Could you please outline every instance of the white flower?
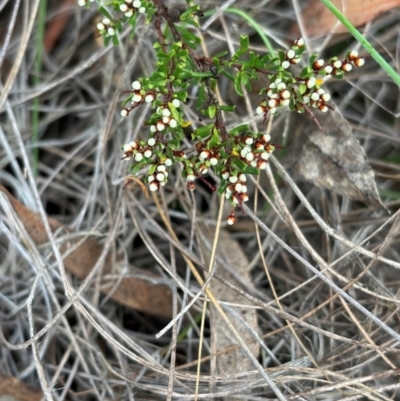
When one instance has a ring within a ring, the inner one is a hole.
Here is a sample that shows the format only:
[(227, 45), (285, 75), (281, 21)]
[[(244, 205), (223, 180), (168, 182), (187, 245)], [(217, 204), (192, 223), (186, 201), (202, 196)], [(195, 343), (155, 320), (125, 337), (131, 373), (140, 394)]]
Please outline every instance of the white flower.
[(245, 157), (247, 161), (253, 161), (254, 159), (254, 154), (252, 152), (248, 152), (250, 153), (247, 153)]
[(212, 157), (210, 160), (210, 163), (212, 166), (216, 166), (218, 163), (218, 159), (216, 157)]
[(104, 18), (102, 21), (103, 24), (105, 25), (109, 25), (111, 24), (111, 20), (108, 18)]
[(234, 183), (236, 183), (238, 181), (238, 177), (236, 176), (230, 176), (229, 178), (229, 182)]
[(151, 125), (150, 127), (150, 131), (154, 133), (155, 132), (157, 132), (157, 129), (155, 125)]
[(135, 156), (135, 160), (136, 162), (140, 162), (143, 158), (143, 157), (142, 153), (137, 153)]
[(172, 128), (176, 128), (177, 126), (177, 121), (174, 119), (170, 119), (169, 124), (170, 127)]
[(263, 152), (261, 155), (261, 159), (266, 160), (268, 160), (270, 157), (270, 153), (267, 152)]
[(155, 176), (154, 175), (150, 175), (149, 177), (148, 175), (148, 183), (150, 183), (155, 180)]
[(245, 158), (247, 154), (251, 151), (251, 148), (247, 146), (246, 146), (241, 150), (240, 155), (243, 158)]
[(144, 14), (146, 10), (145, 7), (140, 7), (138, 11), (139, 13), (140, 14)]
[(242, 192), (242, 184), (240, 183), (236, 183), (234, 188), (236, 192)]
[(158, 190), (159, 186), (159, 184), (155, 181), (154, 181), (150, 183), (149, 187), (150, 191), (154, 191), (153, 192)]
[(252, 145), (254, 141), (252, 137), (248, 136), (250, 137), (246, 137), (245, 140), (246, 145)]
[(265, 143), (266, 141), (266, 143), (270, 141), (271, 140), (271, 136), (268, 134), (264, 134), (262, 138)]
[(120, 113), (122, 117), (126, 117), (129, 113), (127, 109), (122, 109)]
[(154, 95), (152, 94), (147, 94), (145, 97), (145, 101), (146, 103), (150, 103), (154, 101)]
[(316, 92), (315, 92), (311, 94), (311, 100), (316, 101), (318, 101), (320, 99), (320, 95)]
[(201, 160), (205, 160), (208, 159), (209, 155), (209, 152), (205, 151), (202, 151), (199, 156), (199, 157)]
[(190, 175), (186, 175), (188, 176), (186, 177), (188, 181), (194, 181), (195, 180), (195, 176), (192, 174), (188, 174)]
[(100, 22), (100, 23), (97, 24), (97, 28), (100, 32), (105, 31), (106, 28), (104, 24)]
[(162, 182), (164, 181), (166, 177), (165, 176), (162, 172), (160, 172), (156, 174), (156, 177), (157, 181)]
[(133, 7), (136, 8), (140, 8), (141, 4), (141, 1), (140, 0), (137, 0), (133, 1)]
[(165, 126), (163, 122), (159, 121), (160, 122), (157, 122), (156, 126), (158, 131), (163, 131), (165, 128)]
[(162, 116), (169, 117), (171, 115), (171, 111), (169, 109), (165, 108), (162, 110)]
[(167, 166), (171, 166), (172, 164), (172, 160), (170, 158), (166, 158), (164, 162), (165, 165)]
[(263, 114), (264, 113), (264, 109), (260, 106), (259, 105), (256, 109), (256, 114), (259, 115)]
[[(152, 147), (153, 146), (154, 146), (156, 142), (155, 138), (149, 138), (147, 142), (148, 145)], [(154, 127), (153, 125), (152, 127)]]
[(138, 103), (142, 101), (142, 96), (139, 94), (135, 94), (132, 98), (132, 102), (134, 103)]
[(132, 88), (135, 90), (140, 90), (141, 88), (141, 83), (138, 81), (133, 81), (132, 84)]
[(327, 74), (331, 74), (333, 70), (332, 66), (328, 65), (326, 66), (325, 66), (324, 70)]
[(338, 60), (334, 62), (333, 65), (334, 67), (338, 69), (341, 68), (342, 64), (343, 63), (339, 60)]
[(296, 56), (296, 54), (294, 50), (290, 49), (291, 50), (288, 50), (286, 54), (287, 56), (287, 58), (292, 59)]
[(166, 166), (163, 164), (161, 164), (157, 166), (157, 171), (160, 172), (164, 172), (162, 173), (166, 172)]
[(173, 99), (172, 103), (175, 108), (176, 108), (180, 107), (180, 103), (179, 99)]
[(125, 4), (121, 4), (119, 7), (121, 12), (126, 13), (129, 9), (127, 5)]
[(114, 36), (115, 35), (115, 31), (114, 28), (109, 27), (107, 31), (110, 36)]
[(238, 177), (241, 182), (246, 182), (247, 179), (245, 174), (241, 173)]
[(153, 153), (152, 150), (148, 149), (146, 151), (145, 149), (144, 156), (144, 157), (149, 158), (151, 157)]
[(288, 69), (290, 66), (290, 62), (286, 60), (284, 60), (281, 64), (282, 68), (284, 69)]

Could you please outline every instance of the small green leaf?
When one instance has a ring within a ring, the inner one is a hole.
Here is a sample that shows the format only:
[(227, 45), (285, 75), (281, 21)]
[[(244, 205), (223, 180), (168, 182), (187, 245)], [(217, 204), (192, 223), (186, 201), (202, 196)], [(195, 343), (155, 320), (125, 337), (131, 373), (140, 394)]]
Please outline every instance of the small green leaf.
[(202, 139), (208, 137), (211, 133), (211, 131), (214, 126), (214, 124), (208, 124), (208, 125), (201, 127), (194, 131), (193, 135), (192, 133), (193, 138), (200, 138)]
[(244, 35), (246, 36), (241, 36), (240, 39), (240, 48), (245, 51), (247, 51), (249, 44), (249, 39), (248, 35)]
[(298, 92), (301, 94), (299, 95), (303, 95), (307, 90), (307, 86), (305, 84), (301, 84), (300, 83), (299, 88)]
[(210, 119), (211, 117), (211, 119), (215, 117), (216, 113), (216, 105), (210, 105), (208, 108), (208, 113)]

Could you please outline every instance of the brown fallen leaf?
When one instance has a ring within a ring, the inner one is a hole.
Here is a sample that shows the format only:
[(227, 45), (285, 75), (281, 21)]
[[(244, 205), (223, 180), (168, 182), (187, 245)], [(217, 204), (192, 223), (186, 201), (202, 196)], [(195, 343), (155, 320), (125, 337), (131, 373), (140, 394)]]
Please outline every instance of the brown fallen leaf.
[[(400, 0), (330, 0), (346, 17), (354, 26), (358, 27), (363, 25), (377, 17), (381, 14), (394, 8), (400, 6)], [(303, 10), (302, 17), (308, 36), (313, 37), (320, 37), (330, 33), (337, 21), (336, 17), (318, 0), (311, 0), (306, 8)], [(334, 32), (337, 33), (343, 33), (348, 31), (341, 23)]]
[(0, 374), (0, 401), (40, 401), (43, 395), (41, 390), (31, 387), (17, 379), (13, 377), (3, 376), (5, 375)]
[(289, 152), (286, 158), (286, 163), (307, 180), (319, 187), (324, 188), (354, 200), (361, 201), (367, 204), (384, 208), (379, 196), (372, 171), (362, 147), (352, 133), (350, 126), (337, 109), (326, 113), (319, 113), (315, 116), (325, 132), (322, 132), (309, 115), (303, 113), (297, 121), (295, 138), (291, 143)]
[[(104, 279), (101, 285), (102, 292), (106, 294), (113, 290), (111, 298), (122, 305), (133, 308), (146, 313), (169, 318), (172, 316), (172, 297), (170, 289), (166, 286), (152, 283), (143, 279), (128, 277), (122, 279), (117, 288), (114, 288), (115, 280)], [(63, 259), (66, 270), (79, 278), (84, 279), (90, 272), (99, 258), (102, 252), (102, 246), (93, 239), (89, 238), (83, 239), (74, 237), (60, 247), (61, 254), (65, 253), (69, 249), (76, 248)], [(26, 207), (14, 197), (0, 184), (0, 190), (6, 195), (23, 225), (35, 244), (40, 245), (44, 244), (48, 242), (48, 237), (39, 214)], [(48, 218), (51, 229), (53, 232), (61, 230), (65, 233), (74, 233), (71, 229), (52, 217)], [(112, 271), (112, 260), (110, 255), (107, 256), (102, 273), (107, 274)], [(146, 270), (141, 274), (151, 276)]]
[[(228, 375), (252, 370), (254, 367), (252, 363), (240, 348), (220, 354), (216, 358), (215, 353), (219, 352), (224, 349), (237, 345), (237, 341), (226, 326), (218, 312), (211, 306), (210, 320), (212, 349), (214, 354), (212, 357), (216, 359), (217, 374), (222, 375)], [(257, 357), (259, 353), (259, 344), (254, 341), (254, 337), (250, 332), (249, 328), (258, 333), (258, 324), (256, 311), (245, 306), (251, 306), (252, 303), (219, 281), (213, 279), (210, 283), (210, 290), (218, 300), (242, 305), (245, 307), (229, 307), (237, 313), (233, 314), (226, 310), (227, 315), (253, 354)], [(223, 278), (233, 284), (239, 286), (252, 284), (248, 268), (248, 261), (241, 249), (239, 243), (232, 239), (230, 235), (227, 231), (221, 230), (218, 243), (218, 256), (224, 259), (228, 265), (237, 275), (233, 275), (223, 264), (217, 264), (216, 273)], [(206, 225), (200, 224), (198, 228), (198, 238), (202, 253), (206, 263), (209, 263), (213, 237), (212, 233)]]

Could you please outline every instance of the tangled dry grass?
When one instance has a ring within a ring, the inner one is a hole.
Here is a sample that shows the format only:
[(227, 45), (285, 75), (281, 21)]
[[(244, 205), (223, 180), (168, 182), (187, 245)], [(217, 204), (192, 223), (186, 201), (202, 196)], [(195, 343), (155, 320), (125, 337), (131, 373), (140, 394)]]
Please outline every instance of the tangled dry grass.
[[(399, 235), (399, 88), (371, 61), (342, 81), (330, 81), (326, 84), (344, 118), (349, 121), (371, 164), (385, 209), (356, 202), (304, 182), (291, 166), (292, 158), (300, 157), (294, 145), (304, 130), (319, 130), (314, 124), (288, 114), (279, 115), (269, 128), (274, 142), (285, 148), (276, 152), (265, 174), (251, 184), (252, 202), (233, 228), (218, 220), (221, 199), (204, 184), (190, 194), (177, 168), (158, 198), (148, 198), (141, 185), (133, 181), (123, 190), (128, 165), (121, 161), (121, 145), (133, 139), (145, 137), (142, 127), (147, 111), (139, 109), (126, 119), (119, 118), (120, 102), (132, 79), (149, 74), (153, 66), (155, 32), (140, 19), (133, 41), (126, 32), (119, 48), (107, 47), (95, 36), (96, 9), (82, 10), (72, 1), (48, 1), (46, 46), (39, 86), (33, 86), (33, 65), (37, 49), (33, 16), (40, 1), (2, 1), (0, 5), (2, 27), (0, 119), (0, 205), (0, 323), (1, 327), (0, 374), (4, 374), (0, 395), (12, 391), (7, 376), (41, 389), (47, 400), (184, 400), (188, 399), (263, 400), (400, 400), (399, 385), (400, 362), (399, 285), (400, 274)], [(294, 25), (305, 29), (308, 22), (300, 19), (301, 1), (207, 1), (201, 5), (205, 10), (233, 6), (250, 14), (276, 45), (284, 47), (295, 38)], [(201, 21), (209, 54), (237, 47), (239, 35), (250, 34), (252, 50), (265, 51), (255, 32), (237, 13), (218, 13)], [(399, 20), (393, 13), (370, 22), (363, 30), (385, 57), (399, 67)], [(255, 123), (252, 114), (258, 99), (257, 90), (240, 99), (222, 78), (219, 87), (223, 101), (237, 105), (238, 115), (226, 117), (228, 125)], [(351, 37), (330, 35), (307, 40), (309, 49), (325, 56), (358, 47)], [(39, 131), (37, 175), (35, 169), (32, 111), (39, 96)], [(194, 87), (186, 109), (187, 119), (201, 125), (194, 106), (197, 91)], [(41, 393), (28, 391), (28, 398), (18, 393), (19, 399), (41, 399)], [(50, 37), (50, 27), (58, 27), (62, 21), (67, 25)], [(203, 358), (198, 372), (197, 364), (200, 344)], [(220, 230), (219, 243), (213, 244), (214, 231)], [(224, 312), (232, 327), (219, 314)], [(257, 129), (266, 130), (261, 121)]]

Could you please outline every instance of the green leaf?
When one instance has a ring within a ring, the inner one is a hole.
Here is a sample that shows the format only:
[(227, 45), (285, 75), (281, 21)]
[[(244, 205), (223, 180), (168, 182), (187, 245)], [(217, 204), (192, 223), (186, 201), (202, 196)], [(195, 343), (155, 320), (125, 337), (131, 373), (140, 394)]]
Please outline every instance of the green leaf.
[(305, 84), (301, 84), (300, 83), (299, 88), (298, 92), (301, 94), (299, 95), (303, 95), (307, 90), (307, 86)]
[(258, 169), (254, 167), (248, 166), (241, 171), (241, 172), (247, 174), (258, 175), (259, 173), (259, 169)]
[(157, 166), (156, 164), (151, 164), (149, 167), (149, 169), (148, 174), (151, 175), (155, 173)]
[(201, 85), (199, 89), (197, 97), (196, 104), (195, 106), (197, 110), (199, 110), (206, 99), (205, 94), (205, 89), (204, 85)]
[(237, 93), (241, 96), (243, 96), (243, 92), (241, 86), (241, 82), (242, 76), (241, 78), (242, 73), (241, 71), (237, 73), (234, 84), (236, 93)]
[(249, 130), (249, 126), (247, 124), (243, 124), (236, 127), (230, 131), (230, 135), (236, 135), (242, 132), (248, 131)]
[(103, 15), (111, 20), (113, 20), (113, 17), (111, 15), (104, 7), (100, 6), (99, 5), (98, 11)]
[(207, 137), (210, 136), (212, 128), (214, 127), (214, 125), (213, 123), (202, 127), (200, 127), (196, 130), (195, 130), (193, 134), (192, 133), (193, 138), (200, 138), (202, 139)]
[(225, 183), (220, 185), (217, 191), (218, 194), (221, 195), (225, 192), (226, 188), (227, 187), (229, 183), (227, 182)]
[(224, 105), (220, 106), (220, 109), (223, 111), (230, 112), (234, 112), (235, 110), (236, 105), (235, 107), (235, 105), (231, 106), (227, 105)]
[(231, 74), (225, 70), (221, 70), (220, 73), (222, 75), (223, 75), (233, 82), (235, 81), (235, 79), (234, 75)]
[(244, 35), (246, 36), (241, 36), (240, 39), (240, 46), (241, 50), (247, 51), (249, 44), (249, 39), (248, 35)]
[(210, 119), (214, 118), (216, 114), (216, 105), (210, 105), (208, 108), (208, 114)]

